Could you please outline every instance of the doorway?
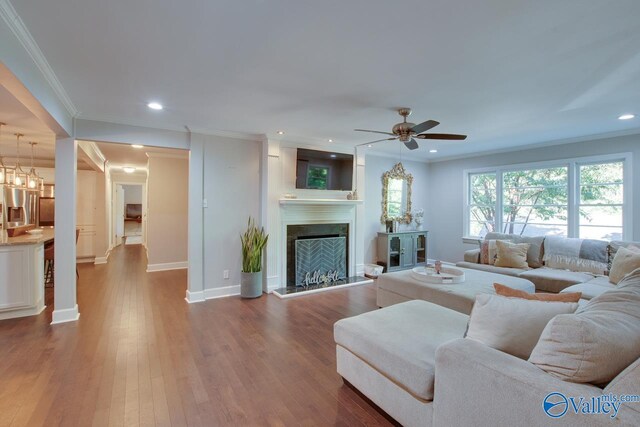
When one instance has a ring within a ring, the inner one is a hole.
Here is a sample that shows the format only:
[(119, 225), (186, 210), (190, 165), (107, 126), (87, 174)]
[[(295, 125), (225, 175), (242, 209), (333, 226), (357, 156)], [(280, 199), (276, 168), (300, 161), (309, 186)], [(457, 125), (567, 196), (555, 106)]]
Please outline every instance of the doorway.
[(146, 245), (145, 225), (146, 217), (146, 186), (141, 183), (132, 183), (116, 182), (114, 186), (113, 208), (114, 216), (113, 214), (115, 235), (114, 247), (122, 244), (129, 245)]

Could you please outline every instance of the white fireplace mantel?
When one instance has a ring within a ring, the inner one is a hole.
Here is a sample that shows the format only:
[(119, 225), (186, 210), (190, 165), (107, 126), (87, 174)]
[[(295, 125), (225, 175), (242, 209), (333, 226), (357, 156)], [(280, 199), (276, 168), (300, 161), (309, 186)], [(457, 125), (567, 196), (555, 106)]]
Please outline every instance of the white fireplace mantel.
[(279, 200), (280, 205), (335, 205), (339, 206), (350, 205), (357, 205), (365, 203), (363, 200), (334, 199), (292, 199), (284, 198)]

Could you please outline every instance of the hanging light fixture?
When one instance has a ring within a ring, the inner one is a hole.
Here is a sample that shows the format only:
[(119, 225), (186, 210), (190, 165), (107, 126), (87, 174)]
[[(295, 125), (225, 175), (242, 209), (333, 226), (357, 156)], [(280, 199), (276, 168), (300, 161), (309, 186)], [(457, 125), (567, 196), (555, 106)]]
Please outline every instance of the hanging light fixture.
[(27, 177), (27, 188), (34, 190), (39, 189), (41, 179), (34, 168), (33, 161), (34, 163), (34, 146), (39, 143), (32, 141), (28, 143), (31, 145), (31, 165), (30, 170)]
[(28, 174), (23, 171), (20, 164), (20, 138), (25, 135), (16, 132), (16, 165), (9, 177), (9, 184), (15, 187), (20, 188), (25, 188), (27, 184)]

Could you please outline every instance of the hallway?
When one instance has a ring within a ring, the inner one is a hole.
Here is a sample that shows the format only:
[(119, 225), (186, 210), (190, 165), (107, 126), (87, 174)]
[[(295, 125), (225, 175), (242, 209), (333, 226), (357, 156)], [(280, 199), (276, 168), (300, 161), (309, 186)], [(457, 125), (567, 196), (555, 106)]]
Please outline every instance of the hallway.
[(79, 264), (78, 302), (81, 315), (79, 322), (51, 326), (51, 290), (47, 290), (48, 308), (39, 316), (0, 322), (0, 426), (107, 425), (308, 425), (389, 425), (386, 420), (350, 389), (344, 386), (335, 371), (335, 349), (332, 324), (340, 318), (375, 309), (375, 287), (369, 285), (288, 300), (265, 296), (254, 301), (231, 297), (190, 305), (184, 301), (187, 278), (186, 269), (146, 274), (144, 248), (140, 245), (121, 245), (112, 252), (107, 265)]

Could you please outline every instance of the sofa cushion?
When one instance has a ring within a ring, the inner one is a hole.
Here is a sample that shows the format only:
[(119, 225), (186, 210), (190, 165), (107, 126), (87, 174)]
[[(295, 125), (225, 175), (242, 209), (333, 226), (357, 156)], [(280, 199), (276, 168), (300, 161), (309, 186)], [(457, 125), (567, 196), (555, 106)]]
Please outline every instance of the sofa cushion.
[(578, 303), (553, 302), (539, 301), (505, 297), (497, 295), (482, 294), (477, 296), (476, 302), (471, 313), (466, 338), (481, 342), (488, 346), (523, 359), (527, 359), (548, 322), (557, 315), (575, 312), (578, 307)]
[(515, 243), (529, 243), (530, 246), (527, 252), (527, 262), (530, 268), (538, 268), (543, 266), (544, 244), (545, 236), (522, 236), (502, 233), (490, 232), (485, 237), (485, 239), (502, 240), (509, 240)]
[(573, 285), (562, 290), (561, 293), (565, 293), (582, 292), (582, 299), (589, 300), (607, 291), (615, 288), (615, 285), (609, 282), (609, 278), (606, 276), (598, 276), (586, 282)]
[(517, 276), (529, 280), (535, 284), (537, 290), (557, 293), (566, 288), (577, 283), (582, 283), (591, 280), (594, 276), (593, 274), (548, 268), (540, 268), (523, 272)]
[(494, 263), (495, 267), (502, 267), (528, 269), (527, 258), (527, 251), (531, 244), (525, 243), (513, 243), (506, 241), (496, 241), (497, 249), (497, 257)]
[(627, 276), (617, 287), (594, 298), (572, 315), (559, 315), (549, 322), (532, 353), (529, 360), (542, 369), (563, 380), (582, 383), (606, 384), (640, 357), (640, 268)]
[(607, 261), (608, 257), (608, 243), (604, 241), (587, 239), (569, 238), (557, 236), (550, 236), (545, 239), (544, 259), (546, 267), (582, 272), (590, 272), (596, 274), (604, 274), (608, 267)]
[(480, 264), (490, 265), (494, 265), (497, 257), (498, 251), (497, 240), (485, 240), (480, 243)]
[(338, 321), (334, 326), (334, 338), (336, 343), (345, 348), (413, 395), (424, 400), (432, 400), (434, 391), (435, 359), (435, 350), (442, 344), (453, 339), (462, 338), (468, 321), (468, 316), (458, 312), (424, 301), (416, 300), (399, 304)]
[(509, 268), (502, 267), (498, 267), (491, 265), (479, 264), (467, 262), (459, 262), (455, 265), (462, 268), (468, 268), (492, 273), (501, 274), (509, 276), (518, 277), (522, 273), (529, 270), (525, 269)]
[(620, 247), (613, 259), (609, 275), (610, 283), (617, 284), (628, 274), (640, 267), (640, 248), (634, 246)]

